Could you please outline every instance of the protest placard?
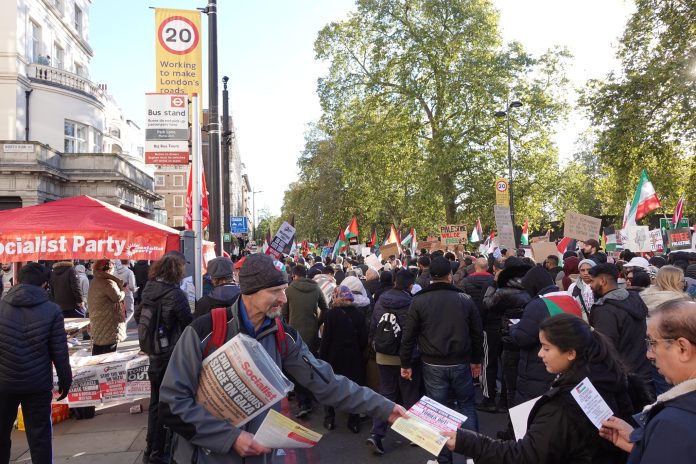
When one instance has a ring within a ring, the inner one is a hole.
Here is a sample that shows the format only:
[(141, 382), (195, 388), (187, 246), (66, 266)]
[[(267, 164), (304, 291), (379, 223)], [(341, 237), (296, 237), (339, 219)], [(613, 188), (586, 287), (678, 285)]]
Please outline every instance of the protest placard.
[(386, 245), (379, 247), (379, 252), (384, 260), (388, 259), (391, 256), (397, 256), (398, 258), (399, 252), (399, 245), (395, 243), (391, 243)]
[(585, 414), (597, 429), (600, 429), (602, 422), (612, 416), (613, 412), (588, 378), (584, 378), (576, 387), (571, 390), (571, 394)]
[(468, 240), (467, 237), (467, 232), (466, 225), (446, 225), (440, 227), (441, 242), (445, 245), (453, 245), (466, 244)]
[(687, 249), (691, 248), (691, 230), (688, 228), (679, 228), (672, 230), (668, 230), (667, 232), (669, 247), (672, 250), (680, 250)]
[(101, 404), (101, 396), (100, 392), (97, 366), (84, 366), (73, 369), (73, 379), (67, 399), (71, 407), (82, 406), (91, 406)]
[(564, 237), (570, 237), (582, 241), (590, 239), (594, 239), (598, 240), (600, 236), (601, 223), (601, 219), (577, 213), (578, 212), (568, 211), (565, 216), (564, 225)]
[(120, 400), (126, 398), (127, 371), (126, 366), (127, 362), (118, 362), (101, 365), (100, 364), (98, 374), (99, 386), (102, 402), (106, 402)]
[(199, 379), (199, 385), (195, 400), (214, 416), (235, 426), (240, 427), (282, 399), (293, 386), (287, 379), (259, 342), (252, 338), (243, 334), (238, 334), (210, 355), (204, 359)]
[(664, 252), (664, 242), (661, 228), (660, 229), (649, 230), (650, 240), (650, 251), (658, 253)]
[(419, 251), (423, 249), (430, 250), (432, 242), (428, 241), (418, 241), (417, 246), (417, 250)]
[(506, 206), (495, 206), (494, 210), (497, 232), (496, 242), (500, 248), (505, 248), (511, 250), (517, 248), (516, 243), (513, 224), (510, 212), (510, 208)]
[(509, 408), (509, 414), (516, 440), (521, 440), (526, 433), (527, 429), (529, 416), (534, 406), (541, 396), (537, 397), (513, 407)]
[(530, 244), (534, 261), (538, 263), (542, 263), (546, 260), (549, 255), (555, 255), (561, 257), (557, 247), (555, 243), (551, 242), (539, 242)]
[(626, 233), (626, 239), (623, 244), (624, 249), (628, 249), (634, 252), (647, 252), (651, 250), (649, 227), (647, 226), (630, 226), (625, 229)]
[(130, 399), (144, 397), (148, 397), (150, 394), (150, 385), (148, 372), (149, 360), (147, 356), (143, 356), (127, 362), (126, 368), (127, 370), (126, 397)]
[(279, 258), (286, 248), (287, 246), (291, 244), (295, 233), (295, 228), (287, 222), (283, 222), (283, 223), (278, 230), (269, 246), (268, 252), (276, 258)]
[(392, 429), (432, 454), (437, 456), (448, 439), (440, 434), (445, 431), (455, 431), (466, 421), (467, 417), (427, 397), (423, 396), (408, 412), (409, 419), (399, 418), (392, 424)]
[(379, 271), (383, 266), (381, 262), (376, 255), (372, 254), (374, 255), (370, 255), (365, 258), (365, 264), (373, 268), (377, 271)]

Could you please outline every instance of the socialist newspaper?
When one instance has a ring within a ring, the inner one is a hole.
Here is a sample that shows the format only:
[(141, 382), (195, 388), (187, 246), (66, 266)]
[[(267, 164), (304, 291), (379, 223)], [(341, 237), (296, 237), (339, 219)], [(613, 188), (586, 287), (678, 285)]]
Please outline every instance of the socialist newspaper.
[(280, 400), (292, 389), (293, 385), (284, 375), (259, 342), (243, 334), (238, 334), (210, 355), (203, 361), (196, 398), (197, 402), (202, 405), (213, 415), (238, 427), (246, 423)]

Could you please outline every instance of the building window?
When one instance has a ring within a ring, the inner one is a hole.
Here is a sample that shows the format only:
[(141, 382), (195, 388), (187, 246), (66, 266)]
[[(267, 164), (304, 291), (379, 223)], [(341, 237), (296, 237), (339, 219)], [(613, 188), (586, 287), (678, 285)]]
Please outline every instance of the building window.
[(63, 48), (56, 42), (54, 45), (54, 55), (53, 66), (60, 69), (65, 69), (64, 64), (65, 53)]
[(78, 33), (78, 34), (82, 35), (82, 31), (83, 13), (81, 9), (76, 5), (75, 4), (74, 15), (74, 25), (75, 29)]
[(87, 149), (87, 126), (73, 121), (65, 120), (64, 127), (64, 153), (84, 153)]
[(184, 222), (183, 217), (179, 216), (173, 218), (173, 227), (184, 227)]
[(52, 0), (52, 3), (55, 9), (62, 15), (63, 13), (63, 0)]
[(173, 206), (176, 207), (184, 207), (184, 196), (182, 195), (173, 195)]
[(78, 63), (76, 63), (74, 64), (75, 70), (75, 74), (82, 77), (87, 77), (85, 67)]
[(174, 175), (173, 178), (173, 185), (176, 187), (183, 187), (184, 183), (183, 179), (183, 175)]
[(114, 128), (110, 130), (110, 134), (112, 137), (119, 138), (121, 137), (121, 134), (120, 129), (116, 128)]
[(41, 56), (41, 27), (33, 21), (30, 21), (30, 38), (28, 41), (29, 47), (28, 56), (33, 63), (38, 63)]
[(163, 175), (156, 175), (155, 178), (155, 184), (157, 187), (161, 187), (165, 186), (165, 176)]
[(140, 146), (138, 146), (137, 149), (138, 154), (141, 159), (145, 158), (144, 157), (144, 147)]
[(103, 150), (103, 134), (99, 131), (95, 129), (93, 129), (93, 142), (94, 140), (92, 152), (95, 153), (101, 153)]

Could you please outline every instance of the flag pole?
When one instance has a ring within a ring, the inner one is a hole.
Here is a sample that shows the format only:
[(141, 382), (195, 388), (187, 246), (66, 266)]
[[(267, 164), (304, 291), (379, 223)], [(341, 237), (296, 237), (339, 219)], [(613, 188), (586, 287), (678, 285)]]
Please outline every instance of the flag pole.
[(192, 176), (192, 223), (194, 234), (194, 281), (196, 300), (202, 298), (202, 194), (201, 196), (202, 149), (200, 123), (200, 98), (195, 92), (192, 96)]

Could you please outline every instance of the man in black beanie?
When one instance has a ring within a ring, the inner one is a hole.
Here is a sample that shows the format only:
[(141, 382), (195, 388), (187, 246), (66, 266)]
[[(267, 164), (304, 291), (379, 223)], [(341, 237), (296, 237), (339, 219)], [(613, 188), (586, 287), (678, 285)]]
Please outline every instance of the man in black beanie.
[(55, 365), (59, 385), (60, 401), (67, 396), (72, 380), (64, 322), (61, 308), (49, 300), (46, 290), (48, 274), (45, 268), (37, 263), (30, 263), (22, 267), (19, 274), (19, 284), (10, 289), (0, 303), (0, 353), (0, 451), (0, 462), (9, 462), (11, 445), (10, 434), (20, 404), (23, 412), (32, 463), (52, 463), (52, 445), (51, 408), (53, 384), (52, 365)]
[[(366, 387), (361, 387), (344, 377), (335, 375), (329, 364), (315, 358), (295, 329), (282, 322), (280, 318), (282, 307), (286, 300), (287, 281), (281, 263), (264, 254), (252, 254), (247, 257), (239, 273), (241, 296), (227, 310), (227, 325), (226, 342), (239, 333), (253, 337), (259, 342), (279, 367), (292, 376), (295, 381), (311, 391), (321, 404), (357, 414), (366, 414), (392, 423), (397, 417), (406, 417), (405, 409)], [(240, 428), (212, 415), (195, 400), (202, 364), (202, 355), (212, 331), (212, 314), (206, 314), (196, 319), (183, 332), (174, 350), (160, 390), (160, 419), (176, 433), (172, 458), (177, 462), (192, 462), (199, 450), (206, 449), (207, 462), (223, 463), (248, 463), (265, 462), (269, 457), (247, 458), (274, 452), (255, 441), (254, 435), (267, 415), (265, 411)], [(274, 408), (279, 409), (279, 403), (275, 403)]]

